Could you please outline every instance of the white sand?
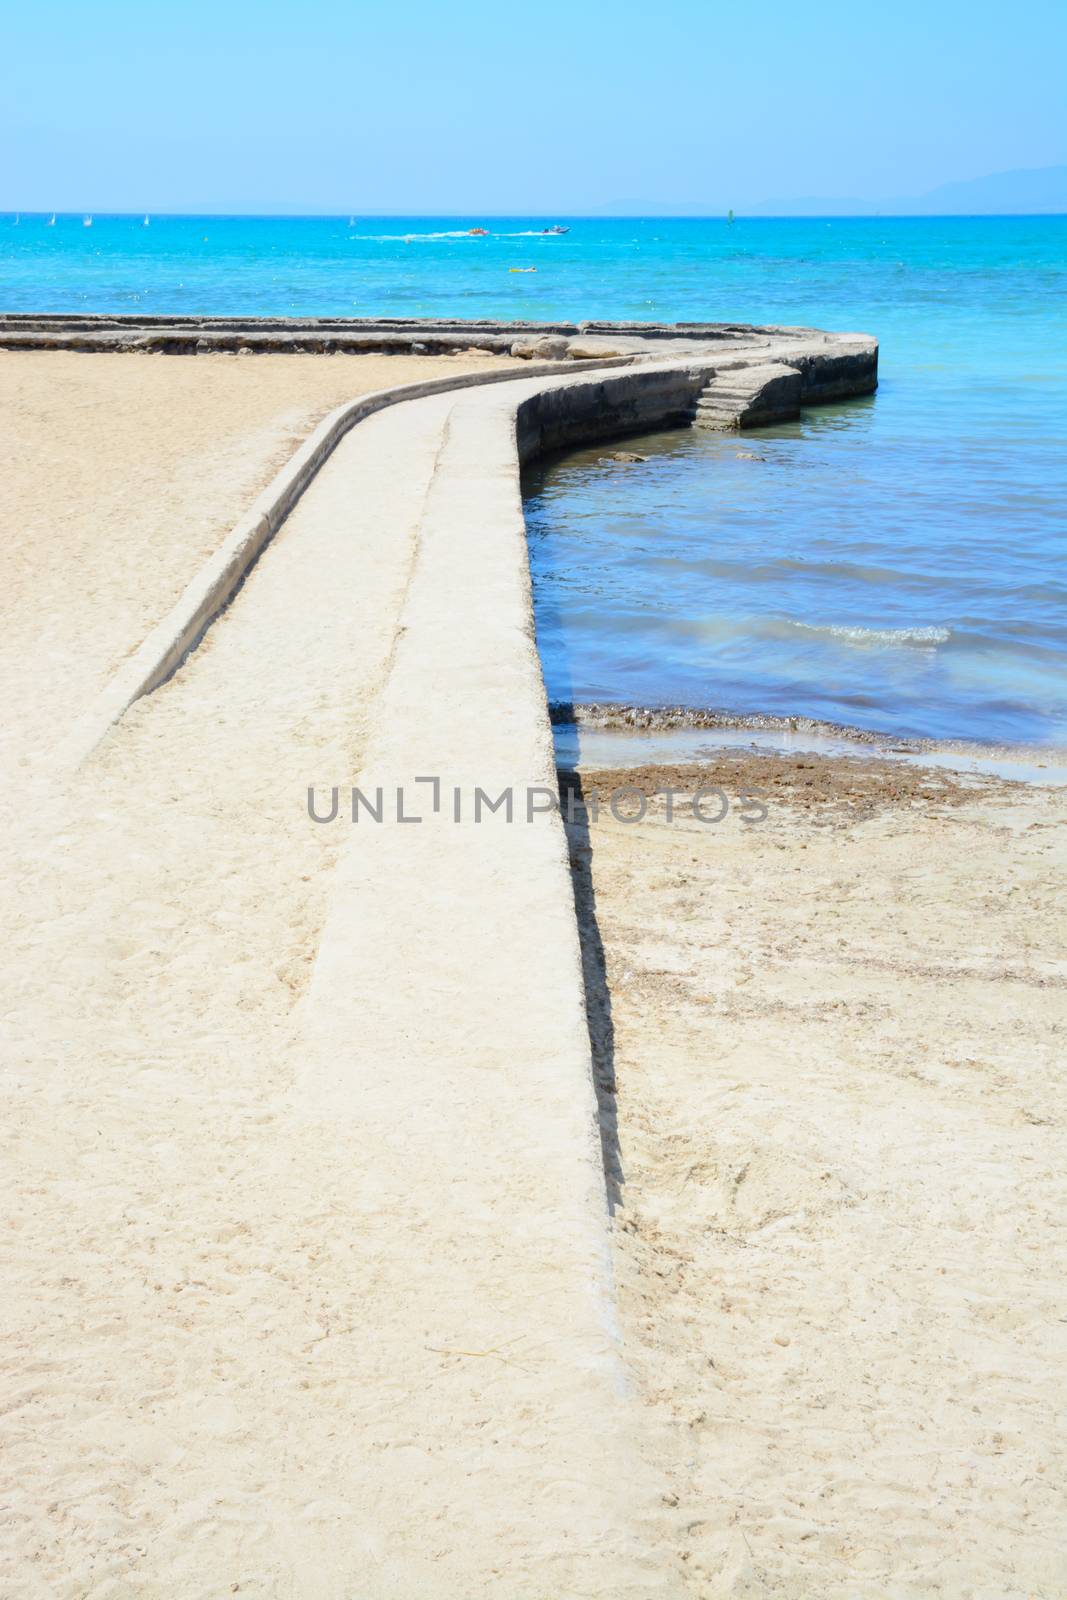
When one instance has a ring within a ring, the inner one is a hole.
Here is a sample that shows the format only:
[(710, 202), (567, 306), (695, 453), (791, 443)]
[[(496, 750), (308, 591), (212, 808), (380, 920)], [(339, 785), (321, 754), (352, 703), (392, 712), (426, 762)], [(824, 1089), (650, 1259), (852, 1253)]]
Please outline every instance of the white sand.
[[(1067, 1328), (1063, 1299), (1067, 1222), (1064, 1043), (1067, 1020), (1067, 796), (998, 785), (972, 801), (924, 796), (892, 773), (885, 784), (906, 789), (862, 818), (833, 825), (840, 788), (796, 811), (788, 781), (761, 826), (604, 822), (592, 831), (592, 879), (610, 986), (622, 1186), (616, 1233), (624, 1328), (670, 1487), (672, 1530), (692, 1595), (877, 1600), (945, 1596), (1003, 1600), (1067, 1594), (1064, 1393), (1067, 1388)], [(747, 774), (761, 788), (759, 757)]]
[(0, 678), (6, 698), (1, 758), (21, 766), (56, 740), (57, 728), (74, 722), (125, 656), (137, 647), (262, 487), (325, 413), (348, 397), (451, 372), (495, 369), (510, 363), (497, 357), (335, 357), (203, 355), (196, 358), (59, 352), (0, 352), (0, 423), (4, 444), (4, 468), (0, 478), (0, 582), (5, 602), (5, 625), (0, 640)]

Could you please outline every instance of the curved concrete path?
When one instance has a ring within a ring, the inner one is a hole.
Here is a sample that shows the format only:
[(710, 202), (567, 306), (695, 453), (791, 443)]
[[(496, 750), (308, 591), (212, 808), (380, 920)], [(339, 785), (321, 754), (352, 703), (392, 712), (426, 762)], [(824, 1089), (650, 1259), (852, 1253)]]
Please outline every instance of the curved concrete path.
[[(526, 791), (554, 789), (552, 742), (535, 642), (518, 473), (519, 454), (688, 413), (716, 365), (673, 363), (514, 381), (409, 401), (367, 418), (335, 447), (229, 605), (169, 681), (131, 705), (72, 785), (64, 861), (66, 914), (48, 925), (33, 958), (67, 1084), (73, 1038), (85, 1059), (54, 1105), (55, 1137), (71, 1159), (58, 1201), (64, 1218), (85, 1216), (73, 1267), (98, 1279), (92, 1328), (61, 1286), (47, 1327), (28, 1331), (46, 1399), (11, 1457), (11, 1471), (31, 1471), (25, 1452), (46, 1450), (56, 1481), (125, 1506), (91, 1547), (42, 1545), (41, 1592), (80, 1579), (129, 1583), (138, 1548), (138, 1581), (160, 1596), (248, 1592), (369, 1600), (659, 1596), (681, 1592), (672, 1554), (657, 1537), (657, 1486), (646, 1472), (613, 1321), (606, 1210), (576, 931), (562, 825)], [(21, 1222), (44, 1253), (58, 1221), (39, 1198)], [(382, 820), (345, 821), (349, 785), (382, 800)], [(342, 815), (327, 826), (308, 819), (307, 786), (322, 804), (337, 784)], [(472, 816), (475, 787), (495, 799), (510, 787), (515, 811)], [(118, 1208), (104, 1248), (98, 1229), (100, 1183)]]
[[(295, 1083), (295, 1114), (349, 1130), (353, 1145), (373, 1154), (383, 1219), (402, 1214), (421, 1263), (412, 1285), (409, 1250), (383, 1251), (399, 1310), (385, 1348), (406, 1347), (419, 1368), (420, 1386), (399, 1409), (395, 1424), (416, 1449), (377, 1461), (390, 1505), (418, 1506), (417, 1522), (480, 1530), (482, 1537), (454, 1548), (425, 1588), (433, 1594), (642, 1595), (663, 1592), (670, 1553), (652, 1554), (653, 1487), (642, 1469), (614, 1325), (604, 1185), (572, 894), (562, 828), (543, 808), (555, 789), (553, 749), (535, 643), (512, 431), (515, 402), (538, 392), (528, 383), (456, 400), (427, 500), (395, 654), (356, 781), (364, 795), (382, 799), (383, 821), (350, 824), (306, 1010), (306, 1051)], [(478, 788), (494, 801), (510, 793), (514, 810), (473, 813)], [(477, 1550), (511, 1556), (493, 1584)], [(406, 812), (424, 821), (400, 822), (394, 802), (402, 785)], [(441, 1349), (465, 1352), (440, 1375)], [(438, 1403), (428, 1409), (422, 1394), (433, 1384)], [(415, 1562), (410, 1520), (403, 1538)]]

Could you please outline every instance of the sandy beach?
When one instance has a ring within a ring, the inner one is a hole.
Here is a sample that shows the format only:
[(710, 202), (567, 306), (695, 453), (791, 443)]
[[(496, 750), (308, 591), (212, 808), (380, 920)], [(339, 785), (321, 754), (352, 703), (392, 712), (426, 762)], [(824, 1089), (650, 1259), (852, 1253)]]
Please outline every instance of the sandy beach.
[[(426, 375), (502, 365), (490, 358), (149, 357), (11, 353), (0, 358), (0, 398), (12, 461), (3, 485), (7, 774), (4, 797), (4, 1118), (3, 1592), (17, 1600), (210, 1600), (224, 1594), (352, 1600), (353, 1573), (373, 1564), (375, 1600), (457, 1592), (438, 1583), (445, 1552), (467, 1543), (513, 1576), (483, 1591), (498, 1600), (571, 1592), (542, 1580), (566, 1527), (545, 1522), (543, 1548), (495, 1551), (491, 1508), (459, 1537), (397, 1488), (423, 1468), (398, 1420), (429, 1415), (446, 1450), (474, 1357), (487, 1373), (484, 1427), (517, 1412), (538, 1449), (521, 1349), (456, 1348), (449, 1329), (420, 1324), (420, 1361), (384, 1358), (428, 1279), (418, 1227), (448, 1207), (450, 1194), (396, 1163), (387, 1189), (342, 1129), (291, 1115), (300, 1013), (325, 923), (340, 835), (310, 826), (294, 795), (357, 770), (372, 702), (388, 672), (447, 401), (425, 400), (402, 444), (391, 412), (363, 422), (338, 449), (350, 482), (381, 462), (402, 461), (385, 501), (347, 498), (325, 473), (314, 483), (239, 595), (173, 680), (133, 708), (68, 790), (38, 779), (36, 766), (313, 423), (343, 398)], [(650, 1482), (657, 1484), (655, 1595), (1010, 1600), (1065, 1591), (1062, 1396), (1067, 1370), (1061, 1291), (1067, 1194), (1063, 1077), (1065, 793), (863, 761), (736, 756), (709, 766), (583, 775), (583, 787), (758, 789), (767, 819), (701, 824), (685, 813), (570, 830), (609, 1190), (619, 1320)], [(481, 1434), (459, 1440), (474, 1482)], [(501, 1308), (519, 1338), (524, 1306)], [(509, 1211), (530, 1194), (502, 1189)]]
[[(572, 850), (585, 929), (602, 1110), (616, 1199), (614, 1239), (625, 1338), (653, 1430), (686, 1592), (697, 1596), (896, 1597), (1059, 1595), (1067, 1586), (1063, 1541), (1065, 1451), (1058, 1413), (1067, 1365), (1061, 1286), (1065, 1246), (1065, 1098), (1067, 795), (1061, 790), (974, 781), (873, 760), (729, 755), (717, 763), (585, 774), (584, 793), (721, 787), (733, 804), (721, 824), (702, 825), (681, 802), (670, 826), (660, 797), (643, 822), (623, 826), (603, 809), (596, 825), (572, 828)], [(736, 798), (746, 789), (765, 796), (767, 819), (746, 825)]]
[(0, 490), (0, 520), (6, 532), (0, 572), (7, 601), (5, 630), (0, 646), (0, 678), (6, 689), (3, 756), (19, 766), (55, 744), (60, 726), (73, 723), (124, 657), (134, 650), (275, 471), (324, 415), (347, 398), (449, 372), (485, 370), (509, 365), (507, 360), (474, 354), (445, 358), (367, 356), (324, 358), (208, 354), (194, 358), (49, 352), (0, 352), (0, 414), (3, 418), (6, 463)]

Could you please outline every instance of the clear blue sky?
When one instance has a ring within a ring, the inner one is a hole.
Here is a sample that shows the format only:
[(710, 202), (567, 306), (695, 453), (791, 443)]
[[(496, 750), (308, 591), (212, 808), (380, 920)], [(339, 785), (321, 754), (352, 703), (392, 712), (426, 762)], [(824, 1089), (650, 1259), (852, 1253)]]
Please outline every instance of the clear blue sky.
[(374, 6), (316, 0), (283, 11), (247, 0), (160, 7), (147, 0), (45, 0), (8, 9), (0, 71), (0, 208), (31, 210), (580, 213), (632, 199), (723, 208), (807, 195), (879, 197), (916, 194), (946, 181), (1065, 160), (1064, 87), (1067, 80), (1067, 7), (1059, 0), (810, 0), (770, 0), (761, 6), (706, 0), (495, 0), (400, 0)]

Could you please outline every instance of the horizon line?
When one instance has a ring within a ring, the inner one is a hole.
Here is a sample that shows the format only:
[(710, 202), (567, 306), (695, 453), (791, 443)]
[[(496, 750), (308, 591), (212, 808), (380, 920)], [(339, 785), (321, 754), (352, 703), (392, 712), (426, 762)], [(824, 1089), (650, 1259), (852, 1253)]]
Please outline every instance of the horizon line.
[[(820, 220), (862, 221), (881, 220), (973, 220), (983, 218), (1046, 218), (1067, 216), (1067, 209), (1028, 211), (948, 211), (750, 212), (729, 208), (720, 211), (590, 212), (442, 211), (404, 211), (362, 212), (355, 221), (379, 221), (411, 218), (425, 220), (463, 220), (470, 216), (498, 220), (544, 220), (560, 218), (570, 221), (610, 221), (725, 220), (732, 214), (735, 221)], [(313, 211), (171, 210), (146, 207), (124, 210), (113, 210), (86, 205), (59, 209), (48, 207), (7, 207), (0, 210), (0, 217), (94, 216), (121, 219), (147, 215), (161, 218), (190, 219), (213, 217), (223, 220), (306, 220), (341, 221), (347, 214), (343, 211)]]

